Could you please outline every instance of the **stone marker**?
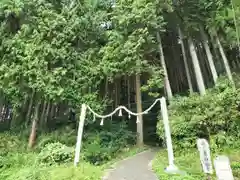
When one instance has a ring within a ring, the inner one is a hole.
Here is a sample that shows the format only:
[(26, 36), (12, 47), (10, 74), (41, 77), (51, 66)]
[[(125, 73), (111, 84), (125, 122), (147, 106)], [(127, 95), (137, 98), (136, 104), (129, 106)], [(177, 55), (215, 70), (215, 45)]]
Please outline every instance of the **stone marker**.
[(232, 175), (232, 170), (230, 164), (229, 158), (225, 156), (219, 156), (215, 158), (214, 162), (214, 166), (216, 171), (217, 179), (220, 180), (234, 180), (233, 173)]
[(197, 142), (197, 146), (200, 153), (200, 160), (202, 165), (203, 171), (206, 174), (212, 174), (213, 172), (212, 163), (211, 158), (209, 145), (207, 141), (208, 140), (202, 139), (198, 139)]

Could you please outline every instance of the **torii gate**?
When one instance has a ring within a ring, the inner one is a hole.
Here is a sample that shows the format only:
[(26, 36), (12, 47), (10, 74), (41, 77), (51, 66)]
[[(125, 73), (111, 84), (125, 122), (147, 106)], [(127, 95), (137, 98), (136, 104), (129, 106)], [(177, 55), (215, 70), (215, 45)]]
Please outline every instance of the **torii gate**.
[(130, 114), (128, 115), (133, 115), (137, 117), (136, 123), (140, 123), (138, 117), (140, 115), (147, 114), (159, 101), (161, 105), (161, 112), (163, 120), (167, 145), (168, 157), (169, 164), (166, 168), (165, 171), (169, 173), (175, 173), (179, 172), (179, 168), (175, 165), (174, 160), (174, 156), (172, 142), (170, 129), (168, 116), (166, 100), (165, 97), (161, 97), (163, 98), (156, 99), (154, 103), (147, 109), (144, 111), (140, 113), (136, 113), (132, 112), (129, 110), (124, 106), (120, 106), (117, 108), (111, 113), (107, 115), (100, 115), (93, 111), (88, 105), (84, 104), (82, 104), (80, 118), (78, 129), (77, 141), (76, 145), (74, 162), (74, 166), (75, 166), (79, 163), (82, 140), (82, 136), (84, 127), (84, 123), (87, 109), (88, 109), (93, 113), (94, 117), (94, 120), (97, 116), (98, 117), (102, 119), (100, 125), (103, 125), (104, 121), (105, 118), (110, 117), (119, 111), (119, 116), (122, 116), (122, 110), (124, 110)]

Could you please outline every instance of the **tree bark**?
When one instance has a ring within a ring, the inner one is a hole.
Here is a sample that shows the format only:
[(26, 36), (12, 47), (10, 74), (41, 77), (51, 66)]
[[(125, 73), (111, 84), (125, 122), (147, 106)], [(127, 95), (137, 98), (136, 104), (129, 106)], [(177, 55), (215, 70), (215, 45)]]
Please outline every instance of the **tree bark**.
[(106, 76), (105, 87), (105, 98), (109, 97), (108, 96), (108, 88), (109, 90), (108, 85), (108, 78)]
[(0, 116), (0, 121), (3, 121), (4, 113), (5, 109), (5, 105), (4, 103), (1, 107)]
[[(142, 103), (141, 90), (141, 86), (140, 75), (138, 74), (136, 74), (136, 99), (137, 109), (137, 113), (143, 112), (142, 111)], [(137, 144), (139, 147), (143, 146), (144, 142), (143, 141), (143, 119), (142, 115), (140, 115), (137, 117), (139, 121), (139, 123), (137, 123), (137, 134), (138, 132), (137, 140)]]
[(163, 51), (161, 39), (159, 31), (157, 34), (157, 38), (159, 50), (161, 63), (162, 67), (164, 71), (164, 81), (167, 94), (168, 99), (172, 99), (173, 96), (172, 91), (169, 80), (167, 70), (164, 56)]
[(48, 119), (49, 112), (51, 104), (49, 100), (48, 102), (46, 112), (44, 118), (44, 122), (45, 126), (46, 126)]
[(214, 58), (216, 63), (215, 66), (216, 64), (216, 69), (218, 74), (222, 74), (221, 73), (223, 70), (224, 69), (221, 58), (220, 55), (221, 57), (218, 46), (213, 36), (210, 34), (210, 38), (213, 50), (213, 53), (215, 58)]
[(41, 115), (40, 120), (40, 124), (41, 128), (43, 128), (45, 123), (44, 120), (46, 109), (47, 102), (45, 99), (44, 102)]
[(233, 0), (231, 0), (232, 9), (233, 13), (233, 17), (236, 31), (236, 35), (238, 47), (238, 52), (240, 56), (240, 37), (238, 27), (239, 27), (237, 22), (236, 13), (234, 6)]
[(236, 63), (237, 67), (240, 68), (240, 63), (238, 59), (237, 58)]
[(52, 120), (54, 117), (54, 112), (55, 106), (52, 102), (50, 109), (49, 119)]
[(128, 103), (128, 107), (130, 110), (131, 106), (131, 102), (129, 101), (131, 101), (130, 97), (131, 99), (131, 91), (130, 87), (131, 89), (130, 82), (130, 78), (128, 75), (127, 82), (127, 89)]
[(223, 60), (225, 70), (227, 74), (228, 78), (233, 84), (234, 86), (234, 83), (230, 67), (226, 56), (220, 41), (218, 36), (216, 33), (216, 39), (217, 43), (221, 56)]
[(201, 25), (200, 30), (200, 32), (202, 37), (204, 49), (205, 49), (209, 65), (213, 79), (214, 83), (216, 84), (218, 76), (217, 73), (213, 59), (212, 52), (211, 54), (210, 48), (208, 43), (208, 39), (207, 36), (204, 31), (203, 27)]
[(180, 26), (178, 29), (180, 38), (180, 42), (183, 56), (184, 64), (185, 69), (188, 83), (190, 93), (193, 93), (193, 85), (192, 85), (190, 73), (187, 61), (186, 51), (185, 50), (183, 38), (183, 34), (180, 28)]
[(116, 81), (115, 84), (115, 108), (117, 108), (119, 104), (118, 99), (118, 80), (114, 80)]
[(212, 77), (211, 70), (209, 66), (208, 60), (203, 46), (202, 45), (204, 44), (198, 44), (198, 46), (195, 46), (196, 48), (197, 55), (199, 60), (200, 68), (203, 76), (203, 80), (205, 83), (205, 87), (209, 87), (211, 86), (210, 83), (211, 83), (213, 78)]
[(33, 89), (32, 94), (30, 98), (29, 106), (28, 107), (28, 111), (26, 117), (26, 126), (29, 124), (31, 116), (32, 110), (33, 101), (35, 93), (35, 89), (34, 91)]
[(205, 87), (203, 79), (202, 74), (200, 67), (199, 62), (193, 41), (191, 37), (190, 38), (189, 36), (188, 41), (190, 52), (192, 59), (194, 70), (196, 77), (196, 78), (198, 89), (201, 95), (205, 95), (206, 93)]
[(34, 117), (32, 122), (31, 133), (30, 133), (28, 146), (29, 148), (33, 148), (33, 145), (34, 147), (36, 141), (37, 125), (38, 120), (39, 116), (39, 109), (41, 102), (38, 102), (35, 108)]
[(235, 61), (233, 61), (232, 66), (235, 71), (237, 69), (237, 65)]

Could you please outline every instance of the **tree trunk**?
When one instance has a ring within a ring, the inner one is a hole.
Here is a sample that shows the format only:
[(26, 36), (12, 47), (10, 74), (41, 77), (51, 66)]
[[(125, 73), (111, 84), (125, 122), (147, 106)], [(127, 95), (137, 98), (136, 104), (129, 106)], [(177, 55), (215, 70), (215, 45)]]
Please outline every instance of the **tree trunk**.
[[(197, 55), (199, 60), (200, 68), (203, 76), (203, 80), (205, 83), (205, 87), (211, 87), (212, 79), (213, 79), (212, 77), (211, 70), (209, 66), (208, 60), (203, 46), (202, 45), (204, 44), (198, 44), (198, 46), (195, 46), (196, 48)], [(213, 82), (215, 85), (214, 81)]]
[(179, 26), (178, 31), (179, 29), (180, 42), (182, 50), (183, 57), (185, 70), (186, 72), (187, 79), (190, 93), (193, 93), (193, 85), (192, 85), (190, 73), (187, 61), (187, 58), (185, 49), (184, 44), (182, 31), (181, 30)]
[(204, 48), (206, 52), (207, 57), (209, 65), (213, 79), (214, 83), (216, 84), (218, 76), (217, 73), (213, 59), (212, 52), (211, 54), (210, 48), (208, 43), (208, 39), (207, 36), (204, 31), (203, 27), (201, 25), (200, 30), (200, 32), (202, 37)]
[(106, 77), (105, 88), (105, 97), (108, 97), (108, 93), (109, 91), (108, 88), (109, 90), (108, 85), (108, 79)]
[(130, 82), (130, 78), (128, 75), (127, 84), (127, 89), (128, 103), (128, 107), (130, 110), (131, 106), (131, 102), (129, 101), (131, 101), (130, 97), (131, 99), (131, 91), (130, 87), (131, 89)]
[(45, 109), (46, 111), (47, 102), (45, 99), (44, 102), (41, 115), (40, 120), (40, 124), (41, 128), (43, 128), (45, 123), (44, 119), (45, 115), (45, 111), (46, 113)]
[(49, 112), (51, 104), (49, 100), (48, 102), (46, 112), (44, 118), (44, 126), (46, 126), (48, 119)]
[(237, 58), (236, 63), (237, 67), (240, 68), (240, 63), (238, 59)]
[(60, 104), (57, 104), (55, 107), (54, 113), (57, 120), (58, 117), (59, 119), (59, 112)]
[(51, 121), (54, 117), (54, 112), (55, 106), (52, 102), (50, 110), (49, 118)]
[(189, 36), (188, 41), (190, 52), (192, 59), (194, 70), (196, 77), (196, 78), (198, 89), (201, 95), (205, 95), (206, 93), (205, 87), (203, 79), (202, 74), (200, 67), (199, 62), (196, 51), (194, 46), (193, 41), (191, 37), (190, 38)]
[(39, 116), (39, 109), (41, 102), (38, 102), (35, 108), (35, 111), (32, 123), (31, 132), (29, 138), (29, 140), (28, 147), (31, 148), (34, 146), (36, 140), (37, 124)]
[(236, 70), (237, 69), (237, 65), (235, 61), (235, 59), (232, 64), (233, 69)]
[(7, 119), (5, 119), (7, 108), (7, 101), (3, 107), (1, 115), (2, 114), (1, 116), (3, 117), (1, 117), (3, 122), (4, 121)]
[[(240, 37), (238, 28), (239, 26), (237, 22), (236, 13), (234, 6), (233, 0), (231, 0), (232, 9), (233, 13), (233, 17), (235, 26), (236, 34), (237, 41), (238, 49), (239, 52), (238, 52), (240, 56)], [(236, 1), (237, 3), (237, 0)]]
[(217, 43), (221, 56), (223, 60), (225, 70), (229, 79), (233, 84), (234, 86), (234, 83), (230, 67), (226, 56), (220, 41), (218, 36), (216, 33), (216, 39)]
[[(142, 103), (141, 90), (141, 86), (140, 75), (138, 74), (136, 74), (136, 99), (137, 109), (137, 113), (143, 112), (142, 111)], [(139, 121), (137, 124), (137, 134), (138, 132), (137, 140), (137, 144), (139, 147), (143, 146), (144, 142), (143, 141), (143, 119), (142, 115), (140, 115), (137, 117)]]
[(5, 104), (3, 104), (0, 112), (0, 121), (3, 121), (4, 113), (5, 108)]
[(219, 49), (215, 40), (213, 36), (211, 35), (210, 34), (210, 38), (213, 50), (214, 58), (216, 63), (215, 66), (216, 64), (216, 69), (218, 74), (222, 74), (220, 73), (222, 72), (224, 68), (221, 60), (220, 53), (218, 49)]
[(26, 126), (29, 124), (31, 116), (32, 110), (33, 101), (35, 93), (35, 89), (34, 91), (33, 89), (32, 94), (30, 98), (29, 106), (28, 107), (28, 111), (26, 117)]
[(119, 104), (118, 99), (118, 80), (115, 80), (115, 108), (117, 108)]
[(169, 80), (167, 70), (164, 56), (163, 51), (161, 39), (159, 31), (157, 34), (157, 38), (159, 49), (161, 64), (164, 71), (164, 81), (167, 94), (168, 99), (172, 99), (173, 96)]

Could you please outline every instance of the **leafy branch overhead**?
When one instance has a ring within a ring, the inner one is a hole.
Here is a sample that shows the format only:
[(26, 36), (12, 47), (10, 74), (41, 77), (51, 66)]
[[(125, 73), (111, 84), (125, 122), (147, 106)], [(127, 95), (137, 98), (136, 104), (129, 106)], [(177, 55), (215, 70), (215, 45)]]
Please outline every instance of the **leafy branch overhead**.
[[(232, 71), (238, 72), (240, 65), (239, 61), (240, 5), (236, 0), (229, 1), (219, 0), (167, 0), (104, 0), (79, 1), (61, 0), (57, 1), (41, 0), (1, 0), (0, 5), (0, 93), (0, 111), (4, 117), (9, 117), (13, 119), (8, 127), (32, 124), (32, 131), (39, 125), (41, 130), (49, 128), (61, 118), (61, 123), (68, 123), (67, 119), (76, 119), (81, 104), (86, 102), (102, 113), (106, 107), (110, 109), (122, 104), (130, 106), (134, 103), (138, 104), (138, 111), (146, 107), (140, 107), (140, 103), (159, 96), (167, 96), (170, 101), (175, 95), (187, 95), (196, 91), (203, 95), (208, 93), (207, 88), (214, 87), (220, 75), (226, 73), (233, 86), (238, 85), (233, 80)], [(94, 124), (92, 117), (88, 116), (86, 126)]]

